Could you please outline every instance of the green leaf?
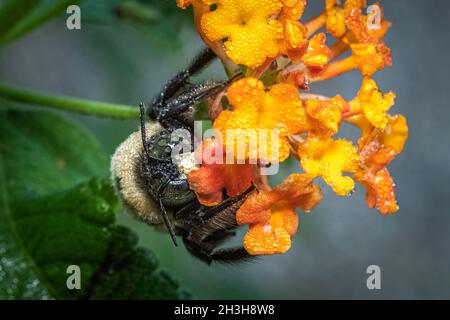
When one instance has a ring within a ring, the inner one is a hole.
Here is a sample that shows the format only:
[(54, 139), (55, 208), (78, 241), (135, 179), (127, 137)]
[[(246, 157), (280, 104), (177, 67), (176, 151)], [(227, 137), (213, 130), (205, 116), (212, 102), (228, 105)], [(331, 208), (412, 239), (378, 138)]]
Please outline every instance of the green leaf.
[(39, 4), (40, 0), (24, 0), (20, 1), (16, 0), (5, 0), (0, 7), (0, 22), (1, 20), (0, 29), (0, 38), (6, 33), (19, 21), (29, 13), (33, 8)]
[(78, 0), (6, 0), (0, 8), (0, 44), (4, 44), (13, 41), (38, 27), (42, 24), (55, 17), (65, 10), (69, 5), (78, 3)]
[[(109, 180), (97, 176), (105, 176), (108, 170), (108, 160), (97, 141), (86, 132), (55, 115), (37, 112), (0, 111), (0, 299), (10, 298), (31, 299), (59, 298), (68, 299), (102, 299), (115, 298), (138, 299), (172, 299), (189, 297), (169, 275), (159, 269), (156, 259), (151, 251), (137, 247), (137, 238), (131, 231), (115, 224), (115, 215), (119, 205)], [(69, 265), (78, 265), (81, 269), (81, 290), (68, 290), (66, 284), (68, 275), (66, 271)]]

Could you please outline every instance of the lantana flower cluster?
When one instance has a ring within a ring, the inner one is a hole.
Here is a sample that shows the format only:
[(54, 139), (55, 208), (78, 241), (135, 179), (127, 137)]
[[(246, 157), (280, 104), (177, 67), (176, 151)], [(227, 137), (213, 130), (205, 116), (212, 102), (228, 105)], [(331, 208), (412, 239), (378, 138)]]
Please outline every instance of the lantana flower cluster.
[[(321, 189), (314, 184), (315, 178), (322, 178), (338, 196), (346, 196), (352, 193), (357, 182), (365, 186), (367, 203), (370, 208), (376, 208), (383, 214), (392, 214), (398, 210), (395, 193), (395, 184), (387, 168), (388, 164), (401, 152), (408, 137), (408, 127), (404, 116), (389, 113), (396, 99), (395, 93), (382, 91), (372, 77), (377, 72), (392, 64), (391, 52), (382, 39), (390, 27), (378, 5), (379, 23), (374, 26), (374, 16), (367, 13), (365, 0), (325, 0), (324, 10), (319, 16), (305, 23), (299, 22), (307, 5), (307, 0), (178, 0), (177, 4), (183, 9), (193, 5), (196, 27), (202, 39), (218, 54), (229, 74), (242, 72), (215, 101), (210, 101), (210, 112), (213, 116), (213, 128), (222, 135), (223, 153), (229, 153), (235, 147), (234, 140), (225, 138), (227, 129), (253, 130), (245, 137), (244, 143), (249, 145), (256, 140), (261, 141), (262, 132), (275, 128), (278, 135), (277, 152), (254, 153), (247, 147), (242, 164), (204, 164), (189, 174), (188, 179), (200, 202), (209, 206), (221, 203), (224, 188), (230, 196), (238, 195), (253, 185), (257, 187), (238, 211), (236, 218), (239, 224), (250, 226), (243, 240), (244, 247), (252, 255), (284, 253), (290, 249), (291, 241), (297, 230), (299, 221), (296, 209), (309, 212), (322, 200)], [(347, 101), (340, 94), (330, 98), (309, 93), (309, 84), (327, 80), (353, 70), (359, 70), (363, 81), (353, 100)], [(261, 171), (261, 163), (281, 163), (290, 156), (294, 157), (299, 161), (298, 172), (292, 174), (282, 183), (272, 189)], [(361, 137), (355, 142), (336, 137), (343, 122), (360, 128)], [(203, 145), (216, 143), (212, 139), (204, 141)]]

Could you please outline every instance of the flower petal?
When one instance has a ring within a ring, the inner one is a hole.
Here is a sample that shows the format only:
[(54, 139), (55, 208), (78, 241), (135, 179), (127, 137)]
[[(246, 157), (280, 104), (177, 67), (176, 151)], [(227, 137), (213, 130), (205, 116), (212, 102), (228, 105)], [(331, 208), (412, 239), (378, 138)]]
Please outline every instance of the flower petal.
[(269, 225), (255, 225), (249, 229), (248, 233), (244, 236), (243, 245), (247, 252), (251, 255), (262, 255), (281, 254), (286, 252), (290, 249), (291, 245), (291, 237), (287, 231), (281, 228), (273, 228)]
[(264, 63), (267, 58), (274, 58), (278, 54), (279, 48), (278, 42), (283, 36), (283, 27), (282, 23), (272, 17), (278, 13), (282, 7), (281, 0), (217, 0), (215, 1), (208, 1), (210, 5), (215, 4), (217, 8), (213, 11), (204, 14), (201, 18), (201, 29), (203, 33), (209, 40), (213, 42), (226, 39), (225, 46), (228, 56), (238, 64), (243, 64), (252, 67), (256, 67)]
[(314, 130), (319, 130), (327, 132), (331, 135), (337, 134), (339, 128), (342, 117), (342, 112), (348, 109), (348, 103), (339, 95), (328, 100), (308, 100), (306, 103), (306, 108), (308, 115), (312, 118), (315, 123)]
[(252, 78), (244, 78), (233, 83), (227, 91), (228, 100), (233, 107), (233, 111), (226, 110), (220, 113), (213, 126), (221, 135), (221, 140), (229, 153), (233, 152), (238, 159), (260, 159), (277, 163), (285, 160), (289, 155), (290, 151), (286, 136), (308, 130), (310, 126), (303, 104), (295, 87), (288, 84), (277, 84), (273, 86), (266, 93), (262, 81)]
[(351, 142), (341, 139), (334, 140), (326, 136), (311, 135), (307, 138), (306, 142), (300, 145), (298, 153), (301, 159), (301, 165), (305, 172), (312, 177), (322, 176), (325, 181), (333, 190), (337, 194), (343, 196), (348, 194), (354, 187), (354, 182), (349, 176), (343, 176), (343, 172), (349, 172), (353, 173), (357, 170), (358, 162), (358, 155), (356, 149)]
[(367, 174), (361, 177), (355, 174), (355, 179), (363, 184), (366, 189), (366, 202), (370, 208), (378, 208), (382, 214), (391, 214), (396, 212), (399, 208), (396, 201), (395, 184), (387, 168), (383, 168), (377, 172), (373, 175)]
[(350, 102), (350, 109), (355, 112), (362, 111), (369, 122), (375, 127), (383, 129), (388, 125), (389, 121), (387, 113), (390, 108), (394, 105), (396, 95), (392, 91), (386, 94), (382, 94), (374, 80), (370, 78), (366, 77), (363, 82), (356, 98)]
[[(251, 165), (247, 164), (234, 164), (212, 163), (209, 162), (202, 164), (200, 168), (191, 171), (188, 176), (188, 181), (191, 189), (196, 193), (199, 200), (203, 205), (211, 206), (216, 205), (222, 202), (222, 190), (226, 189), (228, 196), (234, 197), (242, 193), (251, 187), (255, 179)], [(215, 146), (216, 141), (208, 139), (203, 141), (202, 148), (196, 149), (197, 161), (203, 156), (199, 150), (211, 150), (209, 157), (215, 157), (215, 148), (210, 148)]]

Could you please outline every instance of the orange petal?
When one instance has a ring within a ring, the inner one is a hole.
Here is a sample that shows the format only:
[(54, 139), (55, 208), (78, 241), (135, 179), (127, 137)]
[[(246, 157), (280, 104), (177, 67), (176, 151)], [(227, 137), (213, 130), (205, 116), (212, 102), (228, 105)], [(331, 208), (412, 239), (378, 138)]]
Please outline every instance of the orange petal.
[[(225, 164), (214, 162), (212, 163), (208, 161), (215, 158), (210, 159), (206, 162), (201, 161), (203, 155), (200, 150), (208, 150), (209, 156), (215, 157), (215, 149), (210, 147), (217, 143), (212, 139), (207, 139), (202, 143), (201, 148), (196, 149), (196, 158), (198, 162), (203, 163), (199, 169), (192, 170), (188, 175), (188, 179), (190, 187), (197, 195), (201, 204), (210, 206), (219, 204), (222, 200), (222, 190), (226, 189), (228, 195), (232, 197), (236, 196), (242, 193), (252, 186), (254, 179), (252, 167), (248, 164)], [(220, 159), (225, 160), (225, 157)]]
[(357, 43), (355, 44), (351, 44), (352, 54), (353, 59), (356, 65), (360, 70), (363, 76), (369, 76), (373, 75), (377, 71), (383, 69), (385, 66), (385, 59), (383, 53), (379, 51), (377, 46), (369, 43)]
[(270, 218), (269, 224), (272, 228), (277, 229), (281, 228), (287, 232), (291, 237), (294, 236), (298, 229), (299, 219), (297, 214), (294, 210), (287, 208), (282, 208), (278, 209), (274, 209), (274, 211)]
[(375, 140), (370, 143), (363, 148), (360, 153), (360, 161), (366, 172), (371, 172), (375, 173), (385, 167), (394, 159), (396, 154), (394, 150), (390, 147), (382, 145), (380, 142)]
[(322, 198), (322, 194), (320, 188), (313, 184), (312, 178), (304, 174), (291, 174), (288, 178), (270, 192), (275, 195), (278, 201), (283, 203), (291, 208), (301, 208), (303, 211), (308, 212), (314, 208), (319, 203)]
[(261, 192), (256, 192), (250, 195), (238, 211), (236, 217), (238, 224), (259, 224), (269, 222), (269, 217), (281, 207), (290, 209), (301, 208), (305, 211), (309, 211), (319, 203), (322, 197), (320, 189), (312, 183), (312, 179), (304, 174), (291, 174), (285, 181), (272, 190)]
[(304, 55), (307, 51), (309, 42), (305, 37), (307, 31), (305, 27), (299, 22), (294, 20), (287, 20), (284, 25), (284, 43), (286, 47), (286, 53), (292, 61), (296, 62), (300, 60)]
[(243, 241), (243, 245), (247, 252), (251, 255), (262, 255), (281, 254), (286, 252), (290, 249), (291, 245), (291, 237), (287, 231), (281, 228), (273, 228), (269, 225), (255, 225), (250, 228), (248, 232), (245, 236)]
[(263, 82), (255, 78), (248, 77), (239, 80), (235, 82), (229, 87), (227, 91), (227, 95), (229, 103), (233, 106), (234, 111), (242, 109), (257, 111), (262, 105), (265, 93), (264, 86)]
[(260, 118), (260, 125), (264, 128), (272, 128), (279, 129), (282, 136), (298, 133), (309, 129), (309, 125), (303, 104), (299, 97), (298, 90), (297, 88), (291, 85), (282, 83), (272, 86), (265, 96), (264, 105)]
[(355, 176), (355, 178), (363, 184), (367, 191), (366, 196), (366, 202), (370, 208), (378, 208), (382, 214), (391, 214), (396, 212), (399, 208), (397, 204), (396, 199), (395, 184), (387, 168), (383, 168), (374, 175), (366, 175), (362, 177)]
[(348, 108), (348, 103), (339, 95), (331, 99), (325, 101), (317, 100), (308, 100), (306, 103), (306, 109), (309, 116), (314, 119), (316, 124), (318, 125), (314, 127), (327, 131), (332, 135), (336, 134), (339, 128), (342, 116), (342, 112)]
[(255, 192), (249, 195), (247, 199), (237, 212), (236, 217), (237, 223), (241, 225), (246, 224), (255, 224), (260, 223), (265, 224), (270, 218), (272, 205), (276, 202), (278, 198), (277, 195), (270, 191), (268, 192)]
[(275, 209), (268, 223), (252, 225), (244, 238), (244, 248), (252, 255), (260, 255), (281, 254), (286, 252), (290, 249), (291, 243), (291, 238), (296, 232), (298, 227), (299, 219), (295, 211), (291, 209), (281, 207), (280, 209)]
[(307, 1), (308, 0), (281, 0), (283, 5), (282, 11), (281, 16), (282, 14), (282, 18), (284, 18), (292, 20), (299, 20), (303, 14), (306, 7)]
[(330, 7), (328, 8), (327, 9), (327, 13), (326, 28), (327, 30), (332, 36), (336, 38), (340, 38), (345, 34), (346, 30), (344, 10), (342, 8), (336, 7)]
[(319, 33), (312, 38), (309, 42), (309, 46), (306, 54), (302, 57), (302, 61), (309, 67), (319, 68), (320, 69), (324, 67), (329, 61), (332, 54), (331, 50), (327, 46), (325, 43), (326, 39), (326, 35), (323, 33)]

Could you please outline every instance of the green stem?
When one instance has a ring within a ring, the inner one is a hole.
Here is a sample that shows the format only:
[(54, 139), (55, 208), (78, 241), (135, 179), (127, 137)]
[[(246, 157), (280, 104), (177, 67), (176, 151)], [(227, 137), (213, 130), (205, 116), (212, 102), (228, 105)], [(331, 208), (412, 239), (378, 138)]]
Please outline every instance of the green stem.
[(37, 105), (89, 115), (128, 119), (135, 119), (139, 117), (138, 108), (130, 106), (113, 104), (88, 100), (73, 98), (65, 96), (51, 95), (47, 95), (32, 91), (26, 90), (0, 85), (0, 98), (12, 101), (33, 105)]

